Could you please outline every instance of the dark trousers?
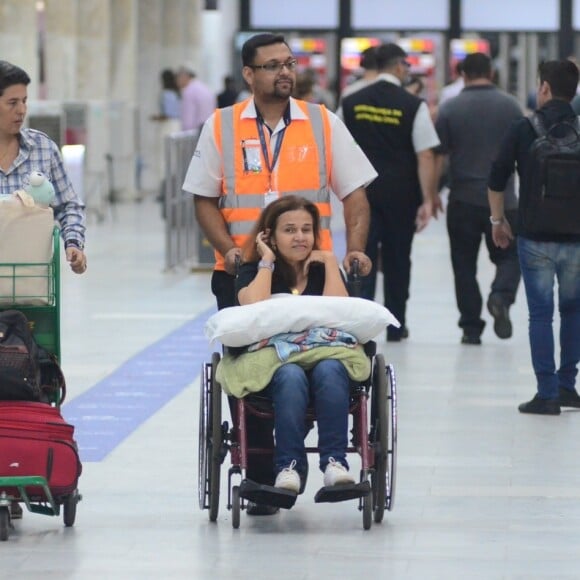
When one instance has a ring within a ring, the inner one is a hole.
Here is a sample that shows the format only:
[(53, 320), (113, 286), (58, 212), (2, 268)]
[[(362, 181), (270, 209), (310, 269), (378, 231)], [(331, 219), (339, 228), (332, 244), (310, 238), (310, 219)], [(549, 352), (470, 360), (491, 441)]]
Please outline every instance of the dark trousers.
[[(514, 302), (520, 279), (520, 270), (515, 239), (507, 249), (501, 249), (493, 243), (491, 232), (492, 228), (489, 218), (490, 213), (489, 208), (452, 200), (447, 207), (447, 225), (450, 243), (452, 265), (454, 274), (456, 300), (460, 315), (458, 324), (465, 334), (472, 336), (480, 336), (486, 323), (481, 317), (483, 304), (480, 290), (477, 280), (477, 262), (482, 236), (484, 237), (490, 260), (496, 266), (496, 270), (490, 293), (500, 295), (505, 305), (510, 306)], [(504, 213), (515, 233), (517, 210), (509, 210)]]
[[(403, 328), (406, 324), (406, 306), (409, 295), (412, 243), (415, 232), (415, 218), (418, 207), (415, 203), (403, 203), (395, 205), (376, 206), (371, 203), (371, 217), (368, 240), (365, 252), (371, 260), (373, 265), (370, 275), (361, 279), (361, 297), (371, 300), (375, 298), (378, 259), (380, 254), (383, 277), (384, 304), (400, 322)], [(390, 335), (400, 334), (402, 330), (389, 327), (388, 331)]]
[[(274, 446), (273, 434), (274, 424), (273, 419), (262, 419), (246, 413), (246, 428), (249, 447), (256, 447), (273, 450), (271, 455), (249, 455), (248, 460), (247, 478), (262, 484), (272, 485), (274, 481), (273, 452)], [(216, 298), (218, 310), (236, 305), (234, 281), (235, 277), (223, 271), (214, 271), (211, 282), (211, 289)], [(228, 398), (232, 420), (236, 420), (237, 399), (233, 397)]]

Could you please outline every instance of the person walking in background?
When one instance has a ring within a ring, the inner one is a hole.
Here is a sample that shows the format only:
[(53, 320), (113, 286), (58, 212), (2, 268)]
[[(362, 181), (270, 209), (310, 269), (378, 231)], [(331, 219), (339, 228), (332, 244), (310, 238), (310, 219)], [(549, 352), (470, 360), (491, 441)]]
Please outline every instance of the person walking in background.
[(217, 99), (217, 104), (218, 108), (222, 108), (233, 105), (237, 100), (239, 92), (236, 86), (235, 80), (233, 76), (225, 76), (224, 79), (224, 90), (218, 94)]
[(210, 88), (197, 78), (195, 73), (191, 67), (184, 65), (178, 69), (176, 77), (177, 84), (181, 92), (182, 103), (181, 104), (181, 128), (183, 131), (188, 130), (198, 130), (214, 111), (217, 104), (216, 96)]
[(438, 103), (439, 107), (449, 100), (459, 95), (465, 86), (464, 81), (464, 76), (462, 75), (463, 65), (463, 61), (458, 61), (455, 66), (455, 80), (446, 85), (441, 89)]
[(388, 327), (387, 341), (399, 341), (409, 335), (406, 325), (406, 306), (409, 295), (412, 241), (415, 233), (425, 228), (431, 217), (436, 191), (436, 170), (433, 148), (440, 144), (426, 103), (400, 86), (406, 80), (409, 66), (406, 52), (396, 44), (386, 44), (377, 48), (376, 57), (379, 74), (374, 82), (344, 98), (342, 106), (345, 124), (372, 163), (379, 176), (366, 190), (371, 208), (371, 223), (366, 251), (373, 264), (371, 274), (362, 281), (362, 297), (374, 301), (379, 246), (383, 273), (384, 304), (401, 323), (401, 328)]
[[(580, 200), (577, 187), (580, 177), (580, 162), (578, 157), (569, 157), (562, 162), (535, 157), (532, 146), (538, 135), (533, 125), (536, 121), (544, 132), (548, 131), (556, 138), (564, 138), (578, 147), (578, 120), (570, 104), (575, 95), (579, 77), (578, 67), (569, 60), (543, 62), (540, 66), (537, 103), (540, 108), (532, 119), (523, 118), (512, 124), (504, 138), (497, 158), (490, 173), (488, 194), (493, 227), (492, 234), (495, 245), (506, 249), (512, 242), (514, 236), (510, 223), (505, 218), (504, 190), (516, 166), (520, 180), (518, 215), (518, 252), (529, 312), (529, 336), (532, 363), (537, 383), (537, 392), (533, 399), (518, 406), (522, 413), (559, 415), (562, 407), (580, 408), (580, 398), (575, 388), (580, 356)], [(553, 328), (554, 300), (554, 281), (557, 281), (560, 319), (560, 365), (556, 370)], [(545, 181), (539, 166), (544, 164), (556, 181)]]
[(161, 74), (161, 78), (162, 90), (160, 95), (159, 110), (159, 119), (180, 119), (181, 115), (181, 98), (178, 86), (177, 85), (175, 73), (170, 69), (164, 69)]
[(316, 102), (313, 90), (314, 88), (314, 84), (312, 79), (310, 75), (298, 74), (296, 80), (294, 95), (293, 96), (298, 99), (310, 102)]
[(420, 97), (425, 87), (423, 80), (418, 76), (410, 76), (406, 82), (405, 81), (404, 87), (407, 91), (416, 96)]
[[(244, 244), (263, 208), (283, 195), (296, 194), (317, 204), (321, 217), (321, 249), (327, 251), (332, 249), (330, 227), (332, 191), (343, 204), (346, 233), (346, 255), (342, 263), (349, 273), (354, 259), (359, 261), (362, 276), (370, 272), (371, 262), (364, 253), (369, 223), (369, 208), (364, 188), (377, 176), (373, 167), (340, 120), (323, 106), (296, 100), (291, 97), (295, 87), (297, 62), (283, 36), (264, 33), (250, 37), (242, 47), (242, 75), (252, 91), (252, 98), (224, 109), (217, 109), (204, 126), (185, 178), (183, 189), (195, 195), (196, 215), (201, 228), (216, 251), (216, 264), (211, 284), (219, 309), (235, 305), (234, 280), (235, 268)], [(248, 478), (259, 483), (271, 485), (275, 479), (271, 457), (257, 455), (248, 466)], [(272, 425), (251, 418), (248, 424), (250, 445), (272, 446)], [(251, 504), (248, 514), (269, 514), (277, 511), (264, 506)]]
[[(515, 98), (498, 89), (492, 82), (492, 67), (490, 58), (481, 52), (467, 55), (461, 68), (465, 84), (460, 94), (446, 102), (440, 109), (435, 126), (442, 144), (438, 149), (438, 167), (442, 167), (444, 159), (448, 157), (449, 202), (447, 209), (447, 223), (455, 285), (456, 300), (460, 315), (458, 324), (463, 332), (461, 343), (479, 346), (485, 322), (482, 318), (482, 297), (477, 279), (477, 264), (482, 235), (485, 240), (490, 259), (496, 268), (487, 305), (494, 319), (494, 331), (499, 338), (506, 339), (513, 334), (508, 310), (515, 300), (520, 278), (520, 272), (515, 241), (503, 250), (493, 243), (487, 195), (487, 182), (492, 162), (495, 158), (507, 127), (524, 114)], [(514, 190), (514, 181), (512, 177), (505, 187), (505, 217), (515, 227), (518, 202)]]
[(340, 95), (339, 104), (336, 114), (342, 119), (342, 100), (349, 95), (365, 87), (376, 79), (378, 75), (377, 61), (376, 58), (376, 46), (371, 46), (364, 50), (363, 50), (360, 56), (360, 67), (362, 71), (360, 78), (345, 87)]

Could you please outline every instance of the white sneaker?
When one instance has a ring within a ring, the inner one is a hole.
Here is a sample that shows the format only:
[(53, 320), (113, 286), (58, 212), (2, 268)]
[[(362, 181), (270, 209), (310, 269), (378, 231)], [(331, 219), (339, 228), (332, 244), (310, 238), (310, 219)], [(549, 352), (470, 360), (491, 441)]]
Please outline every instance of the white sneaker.
[(355, 483), (354, 477), (351, 475), (346, 467), (340, 463), (335, 461), (335, 459), (331, 457), (324, 472), (323, 481), (325, 487), (329, 486), (351, 484)]
[(274, 487), (284, 489), (298, 493), (299, 492), (301, 483), (299, 474), (294, 468), (296, 464), (296, 460), (293, 460), (290, 465), (279, 472), (274, 483)]

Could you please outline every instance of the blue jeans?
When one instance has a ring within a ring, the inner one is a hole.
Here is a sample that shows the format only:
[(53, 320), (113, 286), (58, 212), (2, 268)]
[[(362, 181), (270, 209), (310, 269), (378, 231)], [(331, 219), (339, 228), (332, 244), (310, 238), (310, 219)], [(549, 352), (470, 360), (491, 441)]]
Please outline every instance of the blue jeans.
[(312, 399), (318, 425), (320, 460), (320, 468), (323, 472), (331, 457), (348, 467), (346, 460), (346, 450), (348, 442), (348, 415), (350, 396), (350, 380), (343, 364), (337, 360), (329, 359), (320, 362), (308, 372), (301, 367), (291, 363), (285, 364), (276, 371), (270, 383), (263, 393), (272, 398), (274, 410), (275, 446), (274, 463), (276, 473), (289, 466), (292, 461), (296, 459), (296, 469), (303, 478), (307, 468), (307, 461), (304, 440), (306, 432), (306, 411)]
[[(580, 242), (540, 242), (518, 237), (518, 251), (529, 311), (529, 334), (532, 362), (537, 380), (538, 396), (543, 399), (557, 399), (559, 387), (574, 390), (580, 356)], [(560, 316), (560, 366), (556, 371), (554, 338), (552, 325), (554, 310), (554, 280), (558, 281), (558, 305)]]

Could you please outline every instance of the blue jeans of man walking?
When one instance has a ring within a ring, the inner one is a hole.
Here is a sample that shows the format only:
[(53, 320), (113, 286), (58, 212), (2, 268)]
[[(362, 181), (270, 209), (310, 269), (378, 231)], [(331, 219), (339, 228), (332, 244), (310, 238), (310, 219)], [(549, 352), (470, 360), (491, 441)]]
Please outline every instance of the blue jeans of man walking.
[[(538, 395), (542, 399), (558, 399), (558, 387), (574, 391), (580, 356), (580, 243), (540, 242), (527, 239), (520, 236), (518, 240), (518, 251), (522, 276), (525, 288), (529, 313), (529, 336), (533, 368), (536, 375)], [(553, 327), (555, 280), (558, 285), (558, 306), (560, 317), (560, 364), (557, 370), (555, 360), (555, 345)]]
[(306, 472), (307, 464), (304, 440), (306, 432), (306, 411), (312, 400), (318, 425), (320, 460), (320, 467), (323, 472), (331, 457), (347, 467), (346, 454), (348, 439), (348, 413), (350, 397), (350, 380), (343, 364), (337, 360), (329, 359), (320, 362), (308, 372), (296, 364), (288, 363), (277, 369), (270, 383), (263, 393), (272, 398), (274, 410), (275, 439), (276, 443), (274, 461), (276, 474), (296, 460), (296, 469), (302, 477)]

